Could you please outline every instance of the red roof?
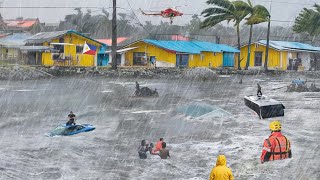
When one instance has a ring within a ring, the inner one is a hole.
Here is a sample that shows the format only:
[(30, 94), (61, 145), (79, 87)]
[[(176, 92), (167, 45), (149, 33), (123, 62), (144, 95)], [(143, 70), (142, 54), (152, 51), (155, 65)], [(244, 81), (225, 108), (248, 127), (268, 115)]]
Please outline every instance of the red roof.
[[(102, 43), (106, 44), (110, 46), (112, 45), (112, 39), (95, 39), (98, 41)], [(117, 40), (117, 44), (121, 43), (128, 39), (128, 37), (118, 37)]]
[(187, 41), (191, 40), (187, 37), (180, 35), (172, 35), (171, 40), (175, 40), (179, 41), (177, 40), (182, 41)]
[(6, 33), (4, 34), (0, 34), (0, 38), (3, 38), (9, 35), (11, 35), (11, 33)]
[(38, 19), (28, 19), (24, 20), (4, 20), (5, 24), (9, 27), (25, 28), (29, 28), (33, 26), (35, 24), (39, 22)]

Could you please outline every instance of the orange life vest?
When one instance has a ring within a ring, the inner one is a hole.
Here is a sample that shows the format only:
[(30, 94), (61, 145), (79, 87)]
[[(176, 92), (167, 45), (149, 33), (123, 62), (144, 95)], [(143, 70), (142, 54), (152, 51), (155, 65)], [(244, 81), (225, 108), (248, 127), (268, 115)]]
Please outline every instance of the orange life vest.
[(290, 144), (289, 140), (284, 136), (283, 135), (279, 136), (275, 136), (271, 135), (266, 141), (268, 145), (270, 148), (270, 156), (269, 160), (279, 160), (289, 158)]

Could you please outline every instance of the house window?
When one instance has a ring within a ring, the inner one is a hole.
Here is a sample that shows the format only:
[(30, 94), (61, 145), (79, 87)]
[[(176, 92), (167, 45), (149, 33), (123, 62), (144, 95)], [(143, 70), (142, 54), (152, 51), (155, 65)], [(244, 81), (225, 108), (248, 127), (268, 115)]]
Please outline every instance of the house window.
[(54, 44), (53, 46), (54, 50), (55, 50), (59, 53), (64, 53), (64, 45), (62, 45)]
[(200, 54), (200, 59), (203, 60), (204, 60), (204, 54)]
[(83, 52), (83, 46), (81, 45), (77, 45), (76, 48), (76, 53), (78, 54), (82, 54)]
[(262, 56), (263, 52), (255, 52), (254, 65), (255, 66), (262, 66)]
[(145, 65), (147, 63), (146, 61), (147, 57), (146, 59), (146, 54), (143, 52), (134, 52), (133, 55), (133, 65)]
[(213, 56), (216, 56), (216, 52), (213, 52)]
[(62, 60), (63, 59), (62, 54), (55, 53), (57, 54), (52, 54), (52, 60)]

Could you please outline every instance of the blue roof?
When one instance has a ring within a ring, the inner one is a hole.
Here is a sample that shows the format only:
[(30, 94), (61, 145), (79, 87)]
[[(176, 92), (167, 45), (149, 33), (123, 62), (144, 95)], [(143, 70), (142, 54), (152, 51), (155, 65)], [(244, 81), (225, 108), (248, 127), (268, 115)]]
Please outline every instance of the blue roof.
[[(311, 45), (297, 42), (279, 41), (270, 41), (269, 43), (271, 47), (276, 48), (274, 49), (285, 50), (297, 50), (314, 51), (320, 51), (320, 49), (319, 47), (315, 47)], [(266, 40), (260, 40), (258, 43), (265, 45), (266, 45)]]
[(211, 43), (212, 42), (194, 41), (172, 41), (158, 40), (144, 39), (143, 42), (151, 44), (161, 48), (177, 52), (193, 54), (199, 54), (202, 52), (238, 52), (240, 51), (236, 49), (227, 45)]

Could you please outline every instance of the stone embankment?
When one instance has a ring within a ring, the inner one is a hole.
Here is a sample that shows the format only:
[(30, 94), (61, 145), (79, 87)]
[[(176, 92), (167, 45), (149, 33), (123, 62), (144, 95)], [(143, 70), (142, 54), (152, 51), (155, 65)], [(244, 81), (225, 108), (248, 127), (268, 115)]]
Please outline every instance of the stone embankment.
[[(254, 70), (250, 70), (246, 71), (242, 70), (218, 69), (212, 70), (208, 68), (203, 67), (191, 68), (187, 69), (171, 68), (146, 68), (142, 67), (118, 68), (117, 70), (113, 70), (108, 67), (58, 67), (59, 66), (51, 67), (36, 66), (32, 67), (30, 66), (14, 65), (4, 65), (0, 67), (0, 80), (23, 80), (36, 79), (57, 77), (72, 76), (97, 76), (121, 78), (154, 78), (177, 79), (200, 80), (204, 81), (211, 80), (215, 80), (221, 75), (232, 75), (236, 74), (243, 75), (261, 75), (265, 74), (264, 71)], [(278, 76), (283, 76), (298, 77), (302, 75), (312, 78), (320, 78), (320, 71), (291, 72), (287, 71), (271, 71), (265, 75)]]

